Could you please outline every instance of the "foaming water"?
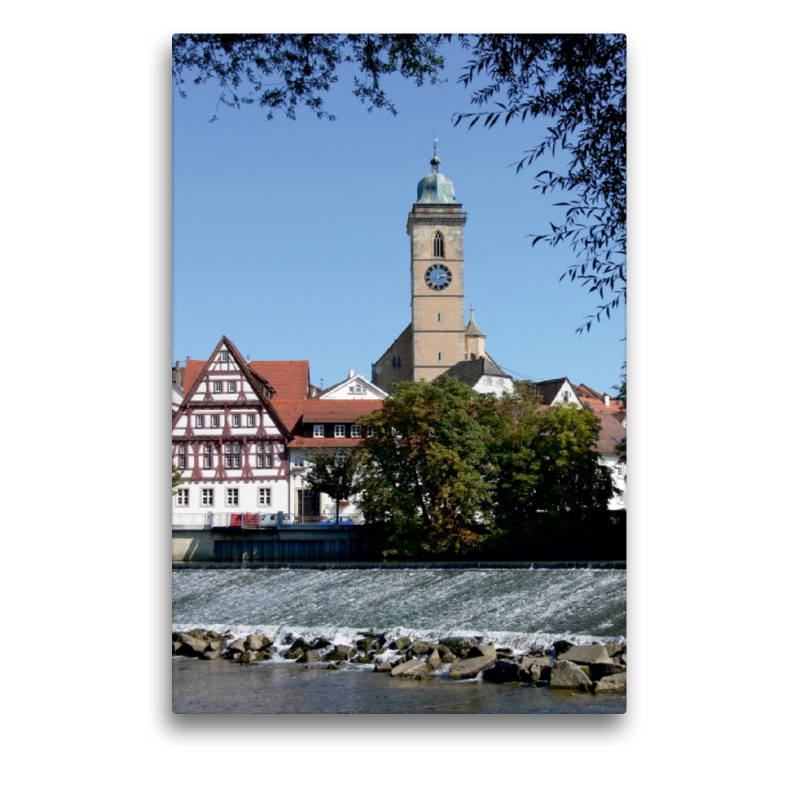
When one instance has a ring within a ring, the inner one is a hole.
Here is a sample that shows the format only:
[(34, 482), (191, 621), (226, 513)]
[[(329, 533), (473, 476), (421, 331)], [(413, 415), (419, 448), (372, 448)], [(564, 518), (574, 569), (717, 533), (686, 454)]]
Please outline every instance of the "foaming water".
[(359, 631), (370, 630), (431, 640), (451, 636), (481, 636), (497, 645), (519, 650), (550, 645), (558, 637), (577, 642), (625, 640), (626, 633), (626, 574), (624, 570), (589, 569), (391, 570), (177, 570), (173, 570), (173, 630), (201, 627), (243, 636), (257, 631), (276, 639), (290, 632), (305, 638), (324, 635), (337, 643), (354, 642)]

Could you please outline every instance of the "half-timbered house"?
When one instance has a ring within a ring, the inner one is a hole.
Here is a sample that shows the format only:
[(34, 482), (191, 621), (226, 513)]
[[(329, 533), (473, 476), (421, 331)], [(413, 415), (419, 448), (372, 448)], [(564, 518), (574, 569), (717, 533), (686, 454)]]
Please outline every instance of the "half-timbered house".
[(173, 527), (226, 527), (247, 526), (263, 516), (289, 510), (287, 444), (291, 435), (270, 402), (276, 390), (267, 379), (249, 366), (233, 344), (224, 335), (209, 359), (198, 368), (198, 362), (187, 362), (183, 401), (173, 415), (172, 437), (173, 463), (182, 473), (181, 483), (173, 499), (174, 507)]

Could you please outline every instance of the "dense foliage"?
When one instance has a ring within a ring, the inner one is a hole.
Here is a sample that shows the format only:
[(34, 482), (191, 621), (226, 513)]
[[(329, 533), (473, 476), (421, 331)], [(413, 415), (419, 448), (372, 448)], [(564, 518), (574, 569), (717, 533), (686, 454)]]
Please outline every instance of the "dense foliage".
[[(546, 133), (517, 165), (517, 170), (546, 155), (566, 154), (568, 163), (564, 173), (542, 168), (535, 177), (541, 193), (564, 192), (569, 199), (555, 204), (564, 208), (563, 223), (533, 237), (533, 244), (569, 245), (577, 259), (563, 275), (597, 293), (602, 303), (577, 331), (589, 330), (593, 321), (626, 303), (626, 43), (623, 34), (491, 34), (457, 36), (469, 59), (459, 81), (473, 90), (472, 102), (478, 105), (494, 104), (495, 108), (454, 115), (454, 123), (470, 119), (470, 127), (482, 119), (490, 128), (500, 121), (543, 119)], [(297, 106), (305, 106), (319, 118), (335, 119), (324, 107), (323, 97), (348, 63), (356, 68), (353, 92), (370, 108), (396, 109), (381, 87), (381, 79), (396, 73), (419, 84), (436, 83), (444, 62), (441, 49), (452, 35), (380, 34), (184, 34), (173, 36), (172, 73), (182, 95), (188, 83), (218, 82), (220, 89), (219, 103), (232, 107), (255, 104), (265, 109), (269, 120), (277, 110), (295, 119)]]
[(542, 410), (530, 386), (524, 384), (512, 395), (499, 400), (491, 396), (485, 397), (445, 375), (433, 382), (395, 383), (395, 392), (385, 401), (383, 409), (360, 420), (373, 428), (373, 435), (365, 439), (361, 451), (360, 504), (366, 523), (381, 537), (383, 554), (393, 556), (457, 555), (483, 548), (516, 547), (534, 542), (542, 529), (553, 530), (553, 520), (569, 520), (569, 525), (592, 524), (594, 518), (605, 513), (613, 491), (611, 473), (599, 463), (594, 447), (600, 424), (591, 410), (558, 405)]
[(599, 462), (594, 446), (600, 432), (600, 422), (590, 409), (556, 404), (543, 411), (531, 385), (521, 381), (513, 394), (498, 405), (498, 424), (490, 454), (494, 468), (494, 523), (500, 543), (513, 548), (525, 547), (541, 539), (544, 531), (548, 535), (563, 521), (564, 534), (569, 535), (570, 529), (594, 525), (606, 512), (614, 491), (611, 471)]
[(372, 434), (363, 442), (360, 506), (367, 524), (381, 533), (385, 555), (402, 556), (464, 552), (475, 548), (484, 540), (480, 523), (491, 510), (492, 499), (487, 458), (491, 430), (484, 422), (490, 404), (463, 384), (447, 376), (435, 382), (412, 382), (395, 384), (395, 392), (385, 400), (382, 410), (362, 418), (361, 423), (372, 428)]

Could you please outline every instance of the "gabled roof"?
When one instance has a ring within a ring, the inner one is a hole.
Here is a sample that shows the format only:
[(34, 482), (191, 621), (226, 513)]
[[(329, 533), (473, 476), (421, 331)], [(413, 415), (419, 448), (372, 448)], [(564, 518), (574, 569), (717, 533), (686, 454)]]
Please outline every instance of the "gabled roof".
[[(262, 376), (255, 374), (250, 368), (236, 347), (226, 336), (222, 337), (207, 361), (201, 362), (187, 360), (185, 376), (185, 386), (190, 387), (185, 391), (181, 408), (186, 407), (190, 402), (202, 378), (208, 370), (209, 365), (220, 350), (224, 345), (232, 355), (234, 361), (242, 372), (243, 377), (248, 381), (259, 399), (267, 409), (278, 427), (285, 435), (289, 436), (289, 431), (274, 409), (270, 402), (270, 396), (274, 391), (273, 386)], [(191, 383), (189, 379), (189, 367), (190, 363), (192, 367), (192, 374)]]
[(620, 422), (625, 416), (625, 408), (622, 402), (618, 400), (610, 398), (608, 406), (605, 405), (602, 394), (592, 389), (584, 384), (577, 386), (573, 385), (573, 389), (576, 393), (583, 404), (589, 407), (597, 414), (614, 415)]
[(268, 381), (275, 388), (275, 399), (305, 399), (309, 397), (309, 363), (306, 359), (296, 361), (249, 361), (249, 368)]
[(533, 388), (536, 393), (542, 396), (542, 405), (551, 405), (557, 400), (557, 396), (559, 391), (565, 382), (570, 383), (567, 377), (557, 378), (533, 383)]
[(488, 359), (482, 357), (477, 359), (461, 361), (451, 367), (443, 373), (464, 383), (471, 387), (475, 386), (483, 376), (488, 375), (507, 378), (513, 380), (511, 376), (502, 371), (494, 362)]
[[(327, 396), (334, 393), (339, 389), (344, 387), (349, 384), (364, 384), (369, 388), (370, 392), (375, 394), (382, 398), (386, 398), (388, 394), (363, 376), (361, 374), (350, 376), (326, 389), (319, 394), (320, 399), (326, 399)], [(364, 396), (358, 397), (354, 396), (348, 396), (347, 399), (365, 399)], [(333, 399), (345, 399), (343, 398), (330, 398)]]
[(304, 423), (345, 422), (353, 422), (359, 417), (381, 409), (383, 405), (383, 400), (363, 400), (356, 402), (345, 400), (312, 399), (302, 404), (302, 415)]
[(601, 454), (614, 455), (616, 447), (618, 443), (626, 439), (627, 435), (627, 431), (617, 419), (612, 414), (603, 414), (598, 416), (601, 426), (599, 437), (594, 447), (595, 450)]

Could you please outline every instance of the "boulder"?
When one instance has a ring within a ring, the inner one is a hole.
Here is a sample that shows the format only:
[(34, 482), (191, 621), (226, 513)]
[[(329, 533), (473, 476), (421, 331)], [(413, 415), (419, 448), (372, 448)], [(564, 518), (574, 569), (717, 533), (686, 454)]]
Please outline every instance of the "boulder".
[(508, 659), (512, 658), (514, 654), (512, 648), (504, 647), (496, 648), (495, 647), (498, 658), (504, 658)]
[(172, 656), (177, 655), (182, 643), (178, 641), (173, 641), (172, 644)]
[(391, 670), (392, 677), (414, 677), (428, 674), (429, 668), (428, 663), (423, 660), (417, 659), (411, 659), (403, 663), (398, 665)]
[(626, 671), (626, 667), (615, 663), (606, 663), (601, 662), (589, 665), (590, 676), (594, 681), (598, 681), (605, 677), (613, 675), (625, 673)]
[(292, 640), (291, 647), (292, 650), (300, 649), (304, 652), (312, 648), (311, 644), (301, 637), (299, 637), (293, 641)]
[[(499, 660), (492, 666), (483, 672), (483, 680), (495, 683), (526, 682), (531, 682), (530, 675), (521, 669), (519, 664), (506, 660)], [(523, 675), (528, 676), (523, 679)]]
[(464, 659), (458, 659), (453, 662), (450, 669), (449, 677), (454, 680), (460, 680), (474, 678), (482, 671), (492, 666), (496, 661), (496, 656), (480, 655), (482, 656)]
[(409, 646), (410, 642), (409, 637), (399, 637), (389, 644), (389, 649), (400, 650), (404, 649)]
[(206, 660), (214, 660), (220, 658), (222, 653), (221, 648), (221, 642), (220, 644), (220, 649), (210, 649), (205, 651), (200, 657), (201, 659)]
[(497, 654), (493, 645), (477, 644), (468, 650), (467, 658), (473, 658), (481, 656), (488, 656), (497, 658)]
[(552, 646), (552, 648), (555, 652), (556, 656), (559, 656), (574, 646), (574, 644), (565, 640), (560, 640), (555, 642)]
[(460, 658), (466, 658), (469, 651), (476, 643), (475, 638), (465, 637), (447, 637), (449, 638), (442, 639), (440, 643), (445, 646), (455, 655)]
[(228, 646), (228, 651), (232, 653), (242, 653), (246, 651), (245, 643), (245, 639), (239, 638), (231, 642)]
[(393, 668), (391, 663), (388, 661), (380, 661), (375, 664), (375, 672), (391, 672)]
[(333, 643), (325, 637), (317, 637), (312, 643), (311, 648), (317, 650), (322, 649), (326, 649), (332, 646)]
[(590, 645), (576, 645), (558, 656), (558, 660), (562, 660), (569, 661), (576, 664), (588, 665), (596, 663), (613, 663), (612, 659), (608, 656), (605, 646), (596, 644)]
[(442, 660), (437, 650), (432, 650), (428, 659), (428, 663), (431, 670), (439, 670), (442, 664)]
[(371, 638), (363, 638), (356, 641), (355, 644), (356, 648), (364, 653), (367, 653), (376, 648), (374, 646), (375, 640)]
[(179, 638), (180, 645), (176, 654), (189, 657), (198, 657), (202, 655), (208, 647), (209, 643), (201, 638), (195, 637), (189, 634), (181, 634)]
[(413, 654), (418, 655), (426, 655), (433, 650), (433, 646), (429, 643), (422, 640), (416, 640), (411, 646), (411, 650)]
[(206, 652), (211, 651), (218, 652), (218, 654), (221, 654), (223, 649), (223, 642), (219, 640), (214, 639), (208, 641), (207, 646)]
[(310, 649), (302, 653), (302, 654), (298, 659), (298, 663), (310, 663), (319, 662), (320, 658), (318, 650), (314, 649)]
[(255, 651), (259, 651), (267, 648), (272, 644), (272, 640), (260, 634), (250, 634), (245, 640), (244, 645), (246, 650)]
[(596, 693), (626, 693), (626, 672), (606, 676), (600, 679), (594, 686), (593, 691)]
[(301, 648), (296, 648), (292, 647), (290, 650), (284, 653), (283, 657), (288, 660), (294, 660), (298, 659), (303, 655), (305, 651)]
[(579, 666), (567, 660), (558, 660), (551, 670), (550, 677), (550, 689), (575, 689), (588, 690), (592, 687), (592, 682)]

